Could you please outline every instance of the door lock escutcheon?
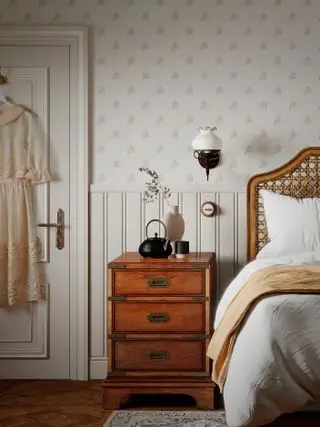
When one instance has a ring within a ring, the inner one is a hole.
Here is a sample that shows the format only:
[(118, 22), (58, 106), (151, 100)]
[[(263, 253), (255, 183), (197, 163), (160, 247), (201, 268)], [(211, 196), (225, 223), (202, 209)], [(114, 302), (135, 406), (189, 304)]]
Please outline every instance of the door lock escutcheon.
[(60, 250), (64, 248), (64, 235), (65, 223), (64, 216), (65, 218), (64, 212), (60, 207), (57, 212), (57, 222), (55, 223), (38, 223), (37, 225), (38, 227), (51, 228), (56, 228), (56, 248)]

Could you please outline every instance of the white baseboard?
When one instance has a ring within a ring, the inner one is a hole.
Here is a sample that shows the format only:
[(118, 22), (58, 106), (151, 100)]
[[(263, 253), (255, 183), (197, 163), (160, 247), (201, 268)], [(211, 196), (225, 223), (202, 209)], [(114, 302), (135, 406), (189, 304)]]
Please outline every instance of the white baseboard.
[(91, 357), (89, 363), (90, 363), (89, 370), (89, 378), (92, 379), (104, 379), (107, 375), (107, 358), (105, 357)]

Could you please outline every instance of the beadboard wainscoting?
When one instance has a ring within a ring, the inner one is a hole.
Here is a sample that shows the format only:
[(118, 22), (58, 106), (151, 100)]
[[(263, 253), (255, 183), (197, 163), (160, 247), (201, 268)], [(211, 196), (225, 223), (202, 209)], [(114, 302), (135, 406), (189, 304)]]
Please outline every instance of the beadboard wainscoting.
[[(166, 201), (162, 200), (150, 203), (144, 203), (142, 192), (115, 192), (92, 190), (90, 197), (91, 238), (90, 251), (90, 373), (91, 378), (104, 378), (106, 374), (107, 350), (107, 325), (106, 298), (107, 280), (106, 267), (108, 262), (125, 251), (137, 251), (140, 243), (147, 237), (145, 227), (150, 219), (161, 219), (166, 211)], [(171, 195), (170, 204), (178, 204), (185, 221), (185, 233), (183, 238), (190, 241), (190, 251), (215, 251), (217, 256), (217, 268), (218, 298), (233, 277), (246, 262), (246, 192), (178, 192)], [(206, 201), (211, 201), (216, 204), (218, 212), (214, 217), (209, 218), (201, 214), (201, 204)], [(155, 232), (163, 233), (163, 229), (156, 223), (152, 223), (147, 231), (150, 237)]]

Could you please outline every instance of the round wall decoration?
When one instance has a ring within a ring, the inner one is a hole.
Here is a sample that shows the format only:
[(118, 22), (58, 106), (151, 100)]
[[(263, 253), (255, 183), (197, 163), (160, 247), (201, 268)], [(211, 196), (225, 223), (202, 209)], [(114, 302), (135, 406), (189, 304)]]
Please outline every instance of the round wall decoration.
[(213, 202), (209, 201), (205, 201), (201, 206), (201, 212), (204, 216), (209, 217), (213, 217), (216, 213), (216, 206)]

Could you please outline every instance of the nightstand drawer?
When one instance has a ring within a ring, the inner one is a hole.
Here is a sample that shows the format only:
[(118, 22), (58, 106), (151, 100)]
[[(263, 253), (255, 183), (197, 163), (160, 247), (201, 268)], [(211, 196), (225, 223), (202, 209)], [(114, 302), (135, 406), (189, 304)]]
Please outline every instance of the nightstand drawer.
[(114, 294), (127, 295), (157, 295), (161, 294), (172, 295), (204, 295), (204, 284), (203, 271), (147, 271), (143, 272), (129, 271), (114, 271)]
[(113, 302), (114, 320), (113, 328), (114, 332), (151, 333), (162, 333), (166, 332), (179, 333), (200, 333), (205, 331), (205, 308), (202, 302), (138, 302), (126, 302)]
[(118, 340), (114, 342), (114, 366), (115, 370), (119, 371), (176, 371), (177, 373), (183, 371), (195, 371), (193, 372), (205, 371), (205, 340), (201, 341), (166, 341), (146, 340), (142, 341), (126, 340)]

